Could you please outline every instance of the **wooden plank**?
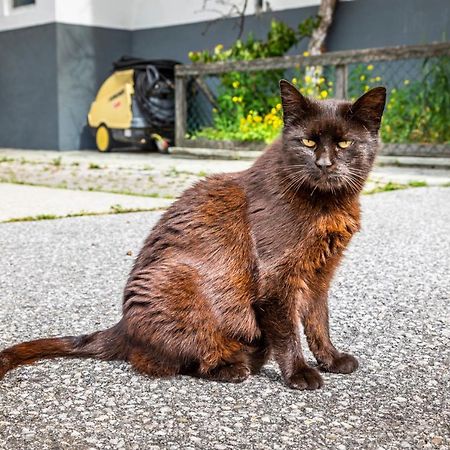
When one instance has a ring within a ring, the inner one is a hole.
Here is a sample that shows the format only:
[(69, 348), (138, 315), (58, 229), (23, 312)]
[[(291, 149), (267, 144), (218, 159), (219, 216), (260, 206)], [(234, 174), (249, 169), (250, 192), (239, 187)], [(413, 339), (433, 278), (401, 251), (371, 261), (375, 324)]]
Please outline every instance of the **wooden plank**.
[(388, 61), (402, 59), (433, 57), (450, 55), (450, 42), (433, 44), (410, 46), (401, 46), (382, 48), (354, 50), (333, 52), (324, 53), (320, 55), (302, 56), (298, 55), (259, 59), (248, 61), (227, 61), (205, 64), (201, 63), (197, 63), (189, 65), (178, 65), (175, 67), (176, 75), (180, 77), (185, 76), (197, 76), (219, 74), (234, 71), (246, 71), (246, 72), (276, 69), (285, 69), (300, 66), (331, 65), (341, 65), (353, 63), (367, 63), (375, 61)]
[(347, 67), (349, 66), (340, 64), (336, 66), (335, 71), (336, 69), (335, 76), (335, 89), (334, 98), (339, 99), (346, 99), (347, 95), (348, 70)]
[(187, 125), (187, 102), (186, 98), (187, 92), (186, 87), (187, 83), (187, 79), (184, 77), (175, 76), (175, 139), (176, 145), (181, 146), (184, 142), (186, 133)]

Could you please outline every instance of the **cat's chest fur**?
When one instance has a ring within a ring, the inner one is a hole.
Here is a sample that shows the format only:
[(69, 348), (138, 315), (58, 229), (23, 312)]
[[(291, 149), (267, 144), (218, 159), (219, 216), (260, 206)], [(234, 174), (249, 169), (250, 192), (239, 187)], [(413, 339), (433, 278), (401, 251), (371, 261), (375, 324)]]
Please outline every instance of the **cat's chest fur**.
[(315, 212), (308, 215), (298, 215), (296, 222), (288, 217), (279, 216), (279, 226), (286, 230), (287, 223), (283, 224), (284, 220), (289, 221), (290, 233), (282, 235), (274, 226), (271, 245), (264, 249), (264, 257), (260, 260), (261, 273), (266, 282), (270, 284), (274, 283), (278, 285), (283, 284), (294, 286), (303, 287), (305, 282), (312, 281), (321, 270), (327, 267), (333, 266), (333, 270), (338, 263), (343, 252), (349, 243), (354, 233), (358, 231), (360, 226), (358, 205), (352, 205), (347, 210)]

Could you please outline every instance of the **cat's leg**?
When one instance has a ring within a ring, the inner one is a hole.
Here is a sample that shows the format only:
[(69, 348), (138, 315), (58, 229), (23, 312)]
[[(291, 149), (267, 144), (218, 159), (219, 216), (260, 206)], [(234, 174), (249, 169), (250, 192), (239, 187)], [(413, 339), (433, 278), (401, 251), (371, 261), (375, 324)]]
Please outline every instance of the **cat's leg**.
[(267, 338), (263, 334), (262, 336), (250, 344), (248, 353), (250, 365), (251, 374), (255, 374), (259, 373), (261, 369), (268, 360), (270, 356), (271, 352), (270, 345)]
[(274, 356), (281, 370), (283, 378), (288, 386), (295, 389), (305, 389), (312, 390), (317, 389), (323, 386), (323, 381), (319, 372), (308, 365), (303, 355), (299, 331), (299, 318), (296, 306), (296, 302), (294, 298), (281, 301), (276, 298), (269, 298), (263, 302), (259, 307), (258, 316), (261, 328), (263, 332), (267, 337)]
[(328, 372), (349, 374), (358, 368), (358, 360), (351, 355), (340, 352), (335, 348), (331, 341), (329, 333), (328, 302), (326, 292), (319, 295), (313, 296), (302, 313), (302, 320), (309, 347), (317, 360), (321, 369)]
[(251, 373), (248, 355), (243, 351), (235, 353), (232, 357), (229, 357), (216, 365), (205, 370), (204, 364), (201, 364), (200, 370), (196, 374), (198, 377), (221, 382), (239, 383), (245, 381)]

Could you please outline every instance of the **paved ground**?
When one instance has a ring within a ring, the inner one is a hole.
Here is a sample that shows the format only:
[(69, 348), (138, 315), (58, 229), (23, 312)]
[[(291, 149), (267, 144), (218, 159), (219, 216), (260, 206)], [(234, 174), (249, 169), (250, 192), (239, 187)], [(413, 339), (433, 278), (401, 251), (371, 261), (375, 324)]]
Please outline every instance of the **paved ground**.
[[(9, 374), (0, 384), (0, 449), (14, 450), (77, 449), (326, 449), (349, 450), (450, 449), (450, 375), (450, 279), (448, 275), (450, 266), (450, 189), (422, 188), (364, 196), (363, 230), (354, 240), (333, 287), (331, 297), (331, 322), (336, 344), (358, 356), (362, 368), (351, 376), (325, 374), (325, 388), (314, 392), (291, 391), (282, 384), (277, 366), (270, 364), (258, 375), (237, 386), (201, 381), (185, 377), (168, 380), (153, 380), (134, 374), (126, 364), (85, 360), (54, 360), (23, 368)], [(41, 336), (81, 333), (109, 326), (119, 318), (121, 291), (133, 258), (145, 235), (158, 217), (155, 212), (126, 215), (76, 218), (42, 222), (0, 224), (0, 287), (0, 348), (22, 340)]]
[(0, 183), (0, 198), (2, 199), (0, 209), (0, 222), (27, 217), (54, 216), (65, 216), (73, 214), (109, 213), (126, 210), (164, 209), (172, 202), (166, 199), (114, 194), (99, 192), (88, 192), (76, 190), (56, 189), (45, 187)]

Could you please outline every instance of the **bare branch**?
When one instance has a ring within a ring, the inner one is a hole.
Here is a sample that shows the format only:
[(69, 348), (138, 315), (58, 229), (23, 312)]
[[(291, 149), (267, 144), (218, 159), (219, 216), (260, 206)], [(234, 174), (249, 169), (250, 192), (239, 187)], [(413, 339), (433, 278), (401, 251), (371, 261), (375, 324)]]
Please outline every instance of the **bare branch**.
[[(247, 10), (248, 4), (248, 0), (244, 0), (242, 6), (238, 3), (234, 2), (231, 0), (203, 0), (202, 9), (195, 12), (213, 12), (219, 14), (218, 18), (208, 21), (202, 33), (203, 36), (208, 32), (209, 28), (220, 21), (225, 19), (238, 18), (238, 23), (234, 26), (239, 29), (237, 39), (241, 38), (243, 34), (245, 25), (245, 14)], [(208, 5), (213, 2), (218, 6), (228, 7), (228, 11), (224, 13), (223, 10), (214, 8), (209, 8)]]

